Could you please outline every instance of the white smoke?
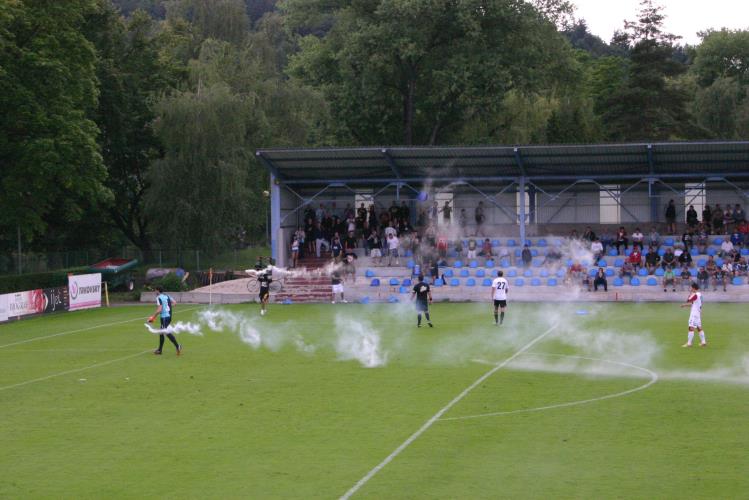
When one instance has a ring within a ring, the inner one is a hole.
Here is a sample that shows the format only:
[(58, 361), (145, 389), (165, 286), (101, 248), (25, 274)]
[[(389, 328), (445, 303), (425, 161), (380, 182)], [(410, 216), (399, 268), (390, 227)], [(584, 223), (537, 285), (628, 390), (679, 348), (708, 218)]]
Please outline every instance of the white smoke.
[(198, 336), (202, 336), (203, 334), (200, 330), (200, 325), (187, 322), (181, 322), (181, 321), (162, 329), (160, 328), (155, 328), (146, 322), (144, 325), (150, 333), (157, 334), (177, 334), (186, 333)]

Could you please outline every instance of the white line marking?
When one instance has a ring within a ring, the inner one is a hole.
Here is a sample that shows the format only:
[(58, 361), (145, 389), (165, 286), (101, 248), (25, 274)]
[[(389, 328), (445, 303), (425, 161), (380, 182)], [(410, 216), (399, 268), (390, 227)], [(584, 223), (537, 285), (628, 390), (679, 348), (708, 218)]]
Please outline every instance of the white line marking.
[[(0, 345), (0, 349), (46, 339), (93, 330), (100, 328), (122, 324), (137, 321), (143, 321), (144, 316), (140, 316), (137, 318), (109, 323), (102, 324), (76, 330), (58, 333), (41, 337), (36, 337), (8, 344)], [(200, 308), (202, 306), (195, 306), (195, 307), (180, 309), (182, 311), (187, 311)]]
[[(621, 397), (647, 389), (658, 381), (658, 374), (646, 368), (627, 363), (602, 359), (578, 356), (557, 354), (551, 354), (529, 353), (533, 355), (565, 357), (593, 361), (615, 364), (639, 370), (646, 373), (650, 376), (650, 380), (645, 384), (629, 390), (590, 399), (562, 403), (540, 407), (515, 410), (454, 417), (443, 418), (439, 421), (451, 421), (472, 419), (496, 416), (500, 416), (542, 411), (547, 410), (581, 405)], [(482, 360), (473, 360), (480, 363), (487, 363)]]
[(462, 392), (434, 415), (381, 462), (372, 469), (351, 488), (345, 494), (340, 497), (341, 500), (347, 500), (389, 463), (394, 459), (420, 436), (425, 432), (448, 411), (465, 397), (475, 388), (495, 373), (541, 340), (555, 329), (557, 325), (553, 325), (546, 331), (535, 338), (500, 364), (495, 366), (470, 385)]
[(50, 349), (25, 349), (21, 348), (19, 349), (9, 349), (4, 352), (9, 353), (39, 353), (43, 352), (52, 353), (82, 353), (91, 352), (95, 353), (104, 352), (133, 352), (136, 350), (132, 348), (92, 348)]
[(73, 369), (26, 381), (6, 386), (0, 387), (0, 391), (2, 391), (27, 385), (34, 383), (43, 381), (58, 377), (99, 367), (104, 366), (136, 357), (153, 351), (147, 350), (123, 357), (99, 363), (94, 364), (81, 368)]

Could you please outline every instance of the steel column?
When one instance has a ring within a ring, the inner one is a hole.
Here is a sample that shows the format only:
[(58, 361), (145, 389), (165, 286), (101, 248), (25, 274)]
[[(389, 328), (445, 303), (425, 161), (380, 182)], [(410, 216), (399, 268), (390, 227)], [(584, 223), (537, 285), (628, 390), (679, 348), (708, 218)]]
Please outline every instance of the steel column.
[[(279, 182), (273, 173), (270, 177), (270, 195), (271, 213), (271, 254), (276, 263), (279, 267), (284, 266), (286, 262), (282, 262), (279, 246), (279, 242), (281, 223), (281, 195)], [(283, 256), (285, 258), (285, 252)]]
[(525, 176), (521, 176), (518, 180), (518, 187), (517, 191), (519, 195), (519, 203), (520, 240), (522, 245), (524, 246), (526, 241), (526, 224), (525, 217), (526, 213), (525, 208), (525, 202), (526, 180)]

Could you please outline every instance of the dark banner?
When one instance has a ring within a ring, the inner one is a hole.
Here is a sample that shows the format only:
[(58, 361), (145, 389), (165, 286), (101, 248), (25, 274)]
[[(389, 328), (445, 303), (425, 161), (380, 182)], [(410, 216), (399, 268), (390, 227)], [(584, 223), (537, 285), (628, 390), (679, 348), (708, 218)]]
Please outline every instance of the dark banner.
[(49, 313), (63, 311), (67, 311), (69, 307), (69, 302), (68, 287), (58, 287), (56, 288), (47, 288), (43, 290), (44, 300), (44, 313)]

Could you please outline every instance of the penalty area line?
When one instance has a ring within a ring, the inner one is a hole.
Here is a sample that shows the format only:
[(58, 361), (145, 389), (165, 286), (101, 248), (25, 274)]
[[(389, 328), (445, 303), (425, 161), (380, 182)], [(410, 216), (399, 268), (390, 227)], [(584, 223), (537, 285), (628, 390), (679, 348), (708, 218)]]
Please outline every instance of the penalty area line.
[[(0, 349), (15, 346), (46, 339), (94, 330), (101, 328), (123, 324), (136, 321), (143, 321), (143, 316), (136, 318), (121, 321), (96, 325), (80, 329), (67, 331), (39, 337), (35, 337), (21, 341), (0, 345)], [(197, 309), (201, 306), (197, 306), (193, 307), (180, 309), (182, 311), (188, 311)]]
[(528, 350), (554, 330), (557, 325), (553, 325), (543, 333), (536, 337), (502, 362), (485, 373), (470, 385), (428, 420), (415, 432), (409, 437), (381, 462), (373, 468), (344, 494), (340, 498), (340, 500), (346, 500), (356, 493), (370, 480), (409, 446), (425, 432), (448, 411), (470, 393), (474, 389), (495, 373), (501, 369)]
[(130, 355), (103, 362), (97, 363), (80, 368), (68, 370), (61, 372), (14, 384), (0, 387), (0, 391), (16, 388), (62, 376), (108, 365), (140, 356), (144, 354), (152, 352), (151, 350), (146, 350)]

